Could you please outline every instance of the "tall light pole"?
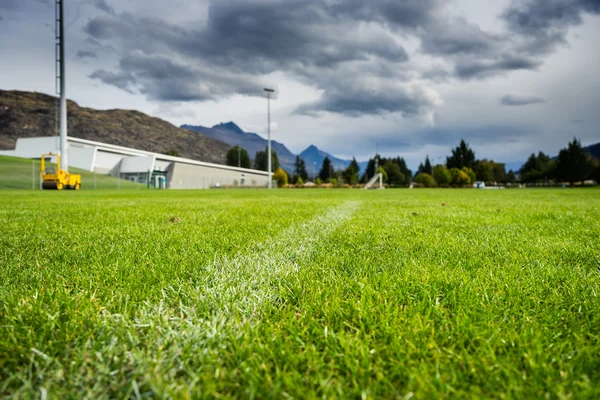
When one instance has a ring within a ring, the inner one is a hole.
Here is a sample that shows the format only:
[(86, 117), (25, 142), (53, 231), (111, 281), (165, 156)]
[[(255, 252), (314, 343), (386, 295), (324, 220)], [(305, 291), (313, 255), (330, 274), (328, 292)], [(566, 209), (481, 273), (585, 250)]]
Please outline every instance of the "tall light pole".
[(379, 163), (378, 154), (378, 143), (375, 143), (376, 147), (376, 151), (374, 163), (374, 167), (375, 167), (374, 171), (374, 175), (376, 175), (378, 170)]
[(242, 146), (238, 145), (238, 168), (242, 167), (241, 166), (241, 147)]
[(68, 172), (67, 135), (67, 113), (66, 90), (65, 61), (65, 48), (64, 25), (64, 9), (63, 4), (64, 0), (57, 0), (58, 25), (57, 40), (59, 63), (60, 94), (60, 147), (61, 163), (60, 168)]
[(264, 90), (267, 94), (268, 104), (268, 188), (271, 189), (272, 187), (272, 177), (271, 156), (271, 149), (270, 126), (270, 103), (271, 93), (273, 93), (276, 91), (274, 89), (264, 88)]

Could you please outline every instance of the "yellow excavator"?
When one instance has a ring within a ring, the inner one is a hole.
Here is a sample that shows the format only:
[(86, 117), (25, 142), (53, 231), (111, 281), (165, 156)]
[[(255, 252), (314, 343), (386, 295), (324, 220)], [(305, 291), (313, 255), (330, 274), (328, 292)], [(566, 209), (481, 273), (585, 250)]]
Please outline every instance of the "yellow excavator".
[[(41, 164), (42, 186), (43, 189), (52, 189), (57, 190), (68, 189), (79, 190), (81, 185), (81, 174), (71, 174), (64, 170), (61, 170), (60, 165), (60, 154), (54, 154), (50, 153), (41, 155)], [(56, 167), (52, 166), (45, 168), (45, 157), (57, 156), (57, 163)]]

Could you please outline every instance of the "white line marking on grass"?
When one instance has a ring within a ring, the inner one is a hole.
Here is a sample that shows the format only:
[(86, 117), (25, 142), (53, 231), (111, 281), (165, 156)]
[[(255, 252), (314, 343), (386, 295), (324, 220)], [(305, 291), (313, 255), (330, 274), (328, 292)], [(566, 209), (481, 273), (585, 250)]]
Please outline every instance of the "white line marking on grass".
[(207, 295), (208, 304), (216, 307), (218, 312), (229, 313), (238, 313), (244, 316), (250, 316), (260, 308), (264, 303), (274, 299), (276, 293), (273, 287), (290, 274), (298, 271), (300, 263), (310, 257), (319, 243), (352, 216), (360, 204), (359, 202), (347, 202), (339, 206), (329, 209), (324, 213), (306, 222), (291, 226), (275, 237), (263, 243), (260, 250), (250, 254), (240, 255), (232, 259), (226, 258), (218, 260), (208, 268), (207, 273), (214, 277), (206, 283), (211, 286), (200, 289)]

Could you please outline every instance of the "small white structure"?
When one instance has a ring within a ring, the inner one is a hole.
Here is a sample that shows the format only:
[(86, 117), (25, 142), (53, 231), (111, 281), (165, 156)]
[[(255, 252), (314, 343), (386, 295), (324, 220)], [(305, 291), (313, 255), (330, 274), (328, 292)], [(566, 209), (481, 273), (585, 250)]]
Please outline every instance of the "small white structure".
[(381, 173), (377, 173), (365, 184), (364, 189), (368, 189), (372, 188), (374, 184), (378, 181), (378, 189), (384, 189), (383, 183), (382, 178), (383, 180), (383, 174)]
[[(247, 186), (266, 187), (268, 182), (268, 172), (235, 167), (204, 162), (92, 141), (68, 136), (68, 149), (69, 165), (73, 167), (130, 180), (158, 188), (187, 189), (201, 189), (226, 186)], [(60, 148), (59, 137), (40, 137), (36, 138), (18, 138), (15, 150), (5, 151), (0, 151), (0, 155), (37, 159), (43, 154), (51, 152), (58, 153)]]
[(473, 188), (481, 189), (485, 189), (485, 182), (481, 181), (477, 181), (473, 184)]

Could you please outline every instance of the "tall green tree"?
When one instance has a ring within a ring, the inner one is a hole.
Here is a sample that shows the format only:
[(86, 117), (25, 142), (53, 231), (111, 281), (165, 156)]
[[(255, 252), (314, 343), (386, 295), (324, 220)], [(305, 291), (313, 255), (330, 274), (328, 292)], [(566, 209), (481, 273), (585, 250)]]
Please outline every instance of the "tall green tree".
[(556, 163), (547, 155), (540, 151), (537, 156), (533, 152), (519, 170), (520, 180), (523, 182), (534, 182), (550, 180), (554, 179), (556, 175)]
[(410, 180), (412, 176), (412, 171), (408, 168), (404, 158), (398, 157), (394, 158), (390, 160), (399, 166), (402, 173), (405, 177), (405, 180), (404, 184), (406, 184), (410, 183)]
[(342, 176), (346, 184), (354, 184), (358, 183), (358, 175), (360, 168), (355, 158), (353, 158), (351, 162), (345, 170), (343, 171)]
[(582, 182), (589, 178), (593, 171), (593, 164), (591, 155), (584, 150), (579, 140), (575, 138), (569, 143), (567, 148), (563, 149), (559, 152), (556, 171), (557, 171), (557, 176), (560, 180), (569, 182), (572, 187), (575, 182)]
[(297, 156), (294, 165), (294, 174), (300, 177), (303, 181), (307, 181), (308, 179), (308, 175), (305, 162), (301, 157)]
[(250, 158), (247, 151), (239, 145), (237, 145), (230, 148), (227, 153), (226, 158), (227, 165), (232, 166), (244, 168), (251, 168), (251, 163)]
[(432, 166), (428, 156), (427, 154), (426, 157), (424, 164), (422, 162), (419, 166), (418, 169), (417, 174), (425, 173), (430, 175), (431, 176), (433, 172)]
[(506, 181), (506, 164), (502, 163), (499, 163), (492, 161), (493, 165), (493, 180), (496, 182), (505, 183)]
[(514, 171), (511, 169), (510, 169), (507, 174), (506, 177), (506, 183), (516, 183), (517, 180)]
[(474, 165), (473, 170), (476, 175), (476, 179), (480, 181), (487, 182), (493, 181), (494, 182), (505, 182), (506, 176), (505, 164), (501, 163), (497, 163), (492, 160), (482, 159), (484, 160), (477, 160)]
[[(268, 171), (268, 161), (267, 157), (268, 151), (268, 147), (266, 147), (264, 151), (260, 151), (256, 152), (254, 163), (254, 168), (258, 170)], [(281, 166), (280, 165), (276, 151), (273, 149), (271, 149), (272, 173)]]
[(452, 155), (449, 157), (447, 157), (446, 164), (447, 168), (450, 169), (455, 168), (460, 170), (464, 167), (473, 168), (476, 159), (474, 153), (466, 142), (462, 138), (460, 144), (456, 148), (452, 150)]
[(493, 162), (486, 159), (476, 161), (473, 169), (476, 175), (476, 179), (480, 181), (487, 182), (494, 180), (493, 177), (494, 172), (493, 171), (494, 167)]
[(404, 175), (403, 175), (399, 166), (391, 160), (387, 160), (382, 166), (387, 176), (387, 182), (392, 186), (400, 186), (404, 184), (406, 179)]
[(321, 169), (319, 173), (319, 177), (321, 181), (325, 182), (329, 181), (332, 177), (332, 165), (330, 160), (327, 156), (323, 161)]

